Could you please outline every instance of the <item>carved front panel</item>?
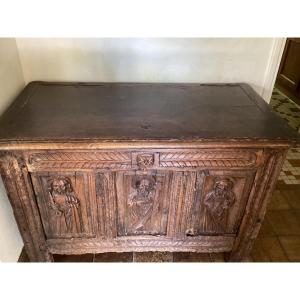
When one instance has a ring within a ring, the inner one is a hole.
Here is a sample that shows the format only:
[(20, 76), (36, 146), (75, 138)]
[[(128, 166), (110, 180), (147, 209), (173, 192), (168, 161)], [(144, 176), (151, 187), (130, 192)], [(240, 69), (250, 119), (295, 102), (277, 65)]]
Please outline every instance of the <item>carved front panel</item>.
[(59, 238), (82, 237), (91, 237), (95, 235), (93, 231), (93, 223), (90, 193), (87, 188), (88, 184), (88, 178), (86, 173), (72, 173), (63, 174), (51, 173), (40, 173), (32, 174), (32, 179), (45, 232), (47, 238)]
[(253, 172), (241, 171), (229, 172), (231, 171), (212, 171), (207, 175), (197, 173), (197, 180), (195, 184), (195, 192), (190, 205), (191, 208), (188, 214), (187, 219), (186, 236), (193, 236), (205, 234), (222, 234), (237, 233), (238, 228), (245, 208), (254, 176)]
[[(171, 150), (169, 154), (151, 151), (134, 151), (129, 164), (133, 164), (130, 170), (97, 169), (82, 170), (78, 172), (65, 170), (48, 172), (44, 171), (36, 171), (31, 173), (40, 213), (47, 238), (64, 238), (95, 237), (111, 239), (122, 236), (140, 236), (159, 235), (184, 238), (188, 236), (236, 234), (238, 230), (245, 208), (253, 178), (256, 169), (242, 169), (242, 162), (234, 168), (217, 168), (217, 163), (209, 168), (203, 168), (189, 163), (186, 159), (193, 159), (198, 162), (205, 159), (215, 160), (218, 153), (213, 156), (210, 152), (206, 158), (203, 153), (189, 152), (181, 154)], [(165, 164), (182, 162), (171, 170), (163, 169), (162, 160)], [(247, 158), (250, 165), (256, 161), (255, 154), (248, 152)], [(226, 159), (232, 163), (231, 152), (226, 152)], [(64, 159), (73, 159), (77, 158), (64, 153)], [(50, 157), (40, 156), (42, 160)], [(238, 157), (239, 161), (244, 161), (242, 157)], [(121, 159), (125, 157), (123, 151)]]
[(168, 195), (170, 186), (168, 182), (170, 179), (169, 173), (151, 171), (153, 172), (118, 172), (116, 181), (117, 191), (118, 236), (129, 235), (166, 235), (169, 207), (168, 203), (169, 199)]

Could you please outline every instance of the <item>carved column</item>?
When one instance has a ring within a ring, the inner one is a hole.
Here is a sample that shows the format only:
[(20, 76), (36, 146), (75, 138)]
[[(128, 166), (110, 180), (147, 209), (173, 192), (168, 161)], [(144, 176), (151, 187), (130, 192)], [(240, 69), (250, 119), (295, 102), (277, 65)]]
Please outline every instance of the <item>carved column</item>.
[(21, 157), (18, 157), (11, 153), (5, 153), (0, 154), (0, 170), (7, 193), (12, 206), (15, 217), (17, 221), (18, 227), (24, 242), (25, 249), (29, 257), (30, 261), (40, 262), (45, 261), (53, 261), (53, 257), (47, 250), (46, 242), (43, 229), (37, 207), (31, 183), (27, 169)]
[(251, 252), (253, 244), (258, 234), (266, 212), (268, 202), (274, 189), (285, 158), (286, 156), (287, 150), (277, 150), (275, 151), (270, 149), (265, 151), (265, 163), (258, 171), (256, 175), (243, 219), (237, 236), (231, 252), (227, 255), (226, 260), (229, 261), (243, 261), (247, 260)]

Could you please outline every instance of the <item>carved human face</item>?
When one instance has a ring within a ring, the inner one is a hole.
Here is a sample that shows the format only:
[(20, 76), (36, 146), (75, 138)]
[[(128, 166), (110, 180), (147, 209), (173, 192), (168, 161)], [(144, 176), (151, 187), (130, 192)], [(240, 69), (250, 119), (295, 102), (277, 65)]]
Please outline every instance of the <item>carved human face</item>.
[(54, 179), (52, 185), (52, 189), (54, 193), (59, 194), (61, 195), (66, 193), (67, 191), (67, 182), (65, 180), (61, 179)]
[(151, 190), (151, 185), (150, 181), (146, 179), (142, 179), (138, 185), (138, 190), (141, 194), (145, 196), (149, 195), (149, 194)]
[(223, 179), (221, 180), (216, 182), (216, 185), (215, 190), (217, 195), (220, 196), (224, 195), (225, 194), (231, 189), (232, 185), (231, 181), (227, 179)]

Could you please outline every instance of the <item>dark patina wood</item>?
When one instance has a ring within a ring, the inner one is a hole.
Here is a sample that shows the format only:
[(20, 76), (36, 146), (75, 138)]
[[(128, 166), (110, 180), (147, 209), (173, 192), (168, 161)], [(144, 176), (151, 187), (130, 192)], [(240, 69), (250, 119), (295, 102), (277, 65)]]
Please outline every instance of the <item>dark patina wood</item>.
[(257, 235), (265, 213), (267, 202), (273, 190), (287, 150), (292, 146), (299, 145), (299, 136), (271, 111), (266, 103), (246, 84), (224, 84), (216, 85), (180, 84), (86, 83), (61, 83), (33, 82), (28, 85), (0, 119), (0, 169), (30, 261), (53, 261), (52, 254), (71, 254), (136, 251), (166, 251), (227, 252), (228, 261), (241, 261), (246, 258)]

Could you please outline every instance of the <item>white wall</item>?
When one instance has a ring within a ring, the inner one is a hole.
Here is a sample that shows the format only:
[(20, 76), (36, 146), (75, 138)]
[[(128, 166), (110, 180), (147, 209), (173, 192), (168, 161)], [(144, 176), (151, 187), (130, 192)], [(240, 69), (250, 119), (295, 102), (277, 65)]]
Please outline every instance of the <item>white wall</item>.
[[(24, 86), (24, 81), (15, 39), (0, 39), (0, 81), (1, 85), (0, 90), (0, 112), (1, 114), (4, 110), (11, 102), (21, 90)], [(23, 243), (16, 224), (10, 204), (3, 185), (2, 179), (0, 177), (0, 261), (17, 261), (23, 246)]]
[(269, 93), (264, 93), (264, 87), (275, 39), (269, 38), (205, 38), (183, 39), (52, 39), (17, 39), (18, 46), (25, 79), (27, 83), (33, 80), (64, 81), (120, 81), (151, 82), (243, 82), (251, 84), (256, 91), (268, 101)]

